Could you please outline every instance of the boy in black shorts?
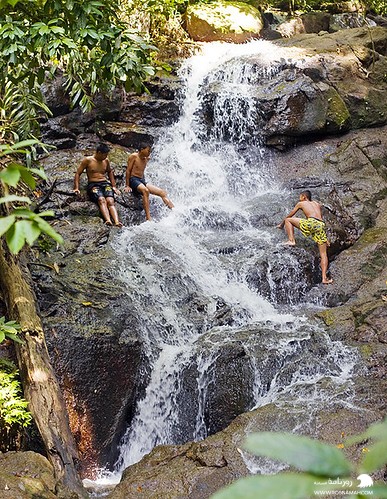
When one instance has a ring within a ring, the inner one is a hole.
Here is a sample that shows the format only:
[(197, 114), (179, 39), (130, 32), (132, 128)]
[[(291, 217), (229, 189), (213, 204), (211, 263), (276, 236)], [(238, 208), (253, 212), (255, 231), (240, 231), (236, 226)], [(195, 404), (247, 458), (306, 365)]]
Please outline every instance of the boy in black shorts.
[[(114, 225), (122, 228), (115, 205), (114, 197), (114, 193), (119, 195), (120, 191), (116, 187), (114, 175), (107, 157), (110, 149), (106, 144), (101, 144), (97, 146), (96, 151), (93, 156), (89, 156), (83, 159), (75, 174), (74, 181), (74, 192), (80, 194), (79, 186), (80, 176), (85, 170), (88, 178), (87, 192), (91, 200), (98, 204), (101, 213), (104, 220), (107, 225)], [(108, 176), (109, 181), (105, 178)]]

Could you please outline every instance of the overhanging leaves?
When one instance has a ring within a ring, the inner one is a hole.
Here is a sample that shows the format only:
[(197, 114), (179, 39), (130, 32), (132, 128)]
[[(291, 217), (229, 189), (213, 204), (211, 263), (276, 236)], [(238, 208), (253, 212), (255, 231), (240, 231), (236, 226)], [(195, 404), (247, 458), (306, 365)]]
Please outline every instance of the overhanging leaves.
[(253, 434), (248, 437), (244, 446), (246, 450), (256, 455), (263, 456), (285, 462), (290, 465), (295, 467), (300, 470), (326, 477), (350, 476), (351, 466), (341, 451), (337, 448), (306, 437), (292, 434), (265, 432), (261, 433)]
[(287, 499), (304, 499), (309, 497), (313, 497), (315, 491), (325, 491), (334, 490), (334, 486), (322, 481), (320, 477), (306, 474), (287, 473), (283, 473), (279, 475), (262, 475), (244, 478), (212, 496), (211, 499)]

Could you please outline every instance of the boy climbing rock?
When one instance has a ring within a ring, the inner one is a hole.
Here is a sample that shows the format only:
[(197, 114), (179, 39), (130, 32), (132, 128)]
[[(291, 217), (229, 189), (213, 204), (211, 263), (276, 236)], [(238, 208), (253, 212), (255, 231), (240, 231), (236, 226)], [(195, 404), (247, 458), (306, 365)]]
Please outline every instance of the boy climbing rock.
[[(317, 202), (312, 200), (311, 191), (307, 190), (300, 194), (300, 200), (291, 211), (277, 227), (281, 230), (284, 226), (289, 240), (283, 244), (295, 247), (294, 227), (297, 227), (305, 237), (311, 237), (318, 245), (319, 250), (322, 274), (322, 284), (329, 284), (334, 281), (327, 277), (328, 264), (327, 247), (329, 245), (325, 229), (325, 224), (322, 219), (321, 205)], [(298, 218), (294, 216), (300, 209), (307, 218)]]

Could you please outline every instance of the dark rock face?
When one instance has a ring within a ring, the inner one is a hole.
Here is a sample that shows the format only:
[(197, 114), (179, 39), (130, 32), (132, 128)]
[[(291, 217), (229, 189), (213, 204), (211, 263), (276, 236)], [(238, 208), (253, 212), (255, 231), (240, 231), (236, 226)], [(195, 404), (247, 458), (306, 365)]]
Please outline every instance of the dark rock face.
[(51, 82), (44, 85), (43, 92), (47, 104), (54, 116), (41, 124), (42, 137), (45, 143), (53, 145), (58, 149), (69, 149), (75, 147), (82, 147), (83, 138), (85, 134), (90, 138), (94, 135), (101, 139), (130, 148), (137, 148), (139, 144), (144, 142), (152, 144), (161, 132), (162, 128), (171, 124), (178, 119), (180, 111), (177, 102), (177, 94), (182, 82), (171, 75), (168, 79), (158, 78), (148, 84), (151, 94), (138, 95), (133, 93), (124, 94), (122, 90), (116, 90), (108, 96), (97, 95), (94, 100), (94, 108), (90, 112), (83, 114), (79, 108), (71, 109), (69, 96), (65, 93), (63, 77), (59, 76)]
[[(78, 443), (84, 473), (92, 474), (94, 467), (115, 460), (118, 441), (130, 416), (135, 399), (141, 390), (140, 374), (143, 368), (144, 360), (142, 345), (136, 337), (131, 315), (127, 313), (125, 292), (111, 276), (116, 271), (108, 265), (112, 258), (109, 242), (114, 233), (103, 227), (102, 222), (94, 218), (83, 224), (79, 217), (72, 217), (76, 227), (65, 225), (58, 228), (66, 241), (63, 252), (41, 255), (37, 265), (31, 262), (32, 275), (36, 284), (36, 292), (45, 327), (47, 344), (64, 392), (70, 417), (70, 424)], [(40, 265), (46, 265), (53, 271), (47, 272)]]

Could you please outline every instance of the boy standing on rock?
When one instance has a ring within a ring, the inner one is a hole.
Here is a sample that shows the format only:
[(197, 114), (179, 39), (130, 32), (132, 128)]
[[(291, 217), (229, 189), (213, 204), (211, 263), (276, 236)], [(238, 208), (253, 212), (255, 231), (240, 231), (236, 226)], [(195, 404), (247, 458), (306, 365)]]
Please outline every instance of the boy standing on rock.
[(146, 220), (151, 220), (150, 211), (149, 194), (153, 194), (159, 196), (167, 207), (171, 209), (174, 207), (173, 203), (168, 199), (166, 191), (145, 182), (144, 172), (150, 156), (151, 146), (143, 144), (138, 148), (138, 152), (131, 154), (128, 158), (126, 173), (126, 183), (125, 192), (133, 191), (134, 193), (142, 196), (144, 209), (146, 216)]
[[(305, 237), (310, 237), (318, 244), (320, 257), (320, 261), (322, 273), (322, 284), (331, 284), (333, 280), (327, 278), (328, 260), (327, 251), (328, 241), (325, 229), (325, 224), (322, 219), (321, 205), (317, 202), (312, 200), (311, 192), (308, 189), (300, 194), (300, 200), (285, 218), (276, 228), (282, 229), (284, 226), (289, 240), (283, 244), (295, 247), (294, 227), (297, 227)], [(307, 219), (294, 217), (298, 210), (302, 210)]]
[[(85, 170), (88, 178), (87, 192), (91, 200), (98, 204), (101, 213), (106, 225), (114, 225), (121, 228), (123, 224), (119, 220), (117, 211), (115, 206), (114, 193), (119, 195), (120, 191), (116, 187), (114, 175), (107, 157), (110, 150), (106, 144), (99, 144), (96, 149), (94, 155), (85, 157), (82, 161), (75, 174), (74, 181), (74, 192), (79, 195), (80, 191), (79, 188), (80, 176)], [(105, 177), (108, 176), (109, 181)]]

